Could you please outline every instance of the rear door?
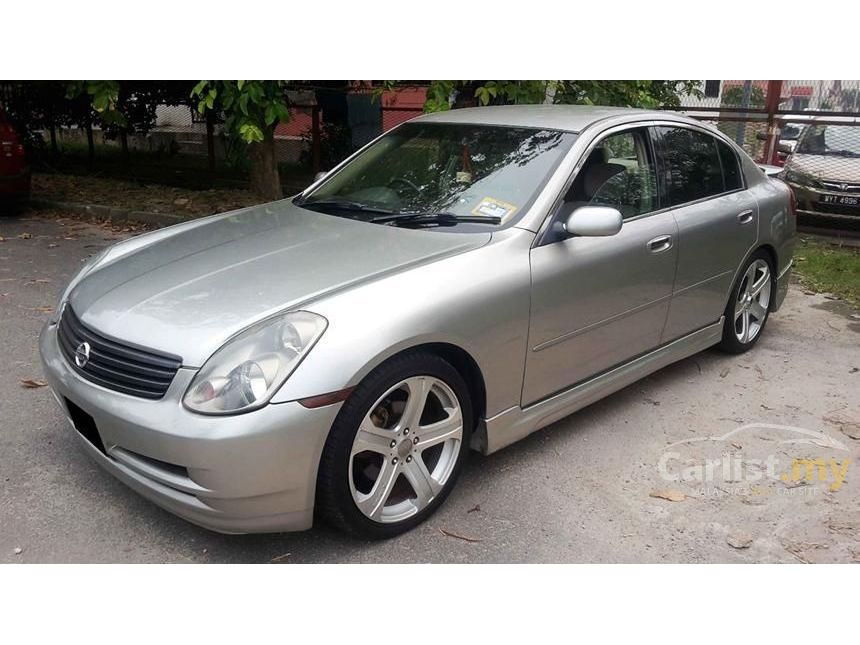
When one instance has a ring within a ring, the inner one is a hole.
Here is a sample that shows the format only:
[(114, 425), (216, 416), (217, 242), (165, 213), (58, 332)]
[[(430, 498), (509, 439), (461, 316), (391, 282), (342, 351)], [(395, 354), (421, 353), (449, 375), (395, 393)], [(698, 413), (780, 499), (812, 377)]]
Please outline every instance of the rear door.
[(669, 342), (718, 321), (724, 310), (735, 273), (757, 239), (758, 215), (757, 203), (745, 188), (738, 156), (731, 146), (706, 131), (684, 126), (660, 126), (650, 129), (654, 138), (662, 203), (671, 208), (678, 227), (678, 249), (675, 285), (662, 342)]

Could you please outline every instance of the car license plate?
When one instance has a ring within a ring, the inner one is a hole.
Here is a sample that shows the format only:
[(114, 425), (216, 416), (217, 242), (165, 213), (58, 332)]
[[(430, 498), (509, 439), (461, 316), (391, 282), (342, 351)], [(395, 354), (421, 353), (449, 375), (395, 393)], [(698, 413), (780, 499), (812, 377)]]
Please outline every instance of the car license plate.
[(825, 195), (820, 196), (820, 202), (826, 204), (833, 204), (845, 206), (860, 207), (860, 195), (856, 196), (840, 195)]

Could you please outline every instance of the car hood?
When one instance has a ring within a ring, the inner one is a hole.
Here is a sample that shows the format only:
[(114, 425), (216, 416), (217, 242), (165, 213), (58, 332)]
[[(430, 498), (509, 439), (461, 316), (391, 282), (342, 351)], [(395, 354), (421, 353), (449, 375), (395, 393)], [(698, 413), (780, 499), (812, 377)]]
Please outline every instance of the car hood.
[(860, 158), (828, 155), (820, 155), (800, 154), (794, 153), (787, 165), (787, 170), (809, 175), (820, 180), (851, 183), (860, 183)]
[[(490, 233), (451, 234), (370, 224), (301, 209), (285, 200), (177, 226), (153, 234), (154, 240), (122, 243), (73, 288), (68, 301), (84, 324), (105, 335), (124, 342), (181, 355), (185, 366), (198, 367), (229, 338), (252, 323), (283, 310), (309, 306), (310, 301), (337, 290), (346, 289), (399, 270), (477, 248), (490, 241)], [(123, 254), (123, 244), (131, 244), (131, 250)]]

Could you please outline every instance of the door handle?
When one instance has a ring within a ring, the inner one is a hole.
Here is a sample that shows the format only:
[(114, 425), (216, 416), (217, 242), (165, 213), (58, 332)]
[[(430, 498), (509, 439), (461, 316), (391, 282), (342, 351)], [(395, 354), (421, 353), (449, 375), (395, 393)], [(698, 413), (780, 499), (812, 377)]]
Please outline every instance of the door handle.
[(749, 223), (753, 221), (753, 210), (749, 209), (741, 212), (737, 216), (738, 222), (743, 225)]
[(659, 253), (667, 250), (672, 247), (672, 235), (663, 235), (654, 238), (647, 243), (648, 250), (653, 253)]

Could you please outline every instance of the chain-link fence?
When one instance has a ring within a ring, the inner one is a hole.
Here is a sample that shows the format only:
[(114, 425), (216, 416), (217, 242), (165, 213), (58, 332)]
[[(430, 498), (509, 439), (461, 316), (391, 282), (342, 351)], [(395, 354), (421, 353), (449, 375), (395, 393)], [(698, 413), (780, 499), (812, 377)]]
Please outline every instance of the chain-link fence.
[(757, 161), (785, 167), (782, 176), (792, 187), (798, 201), (799, 223), (809, 226), (855, 230), (860, 229), (860, 80), (724, 80), (701, 82), (697, 94), (682, 97), (682, 111), (714, 125), (738, 143)]

